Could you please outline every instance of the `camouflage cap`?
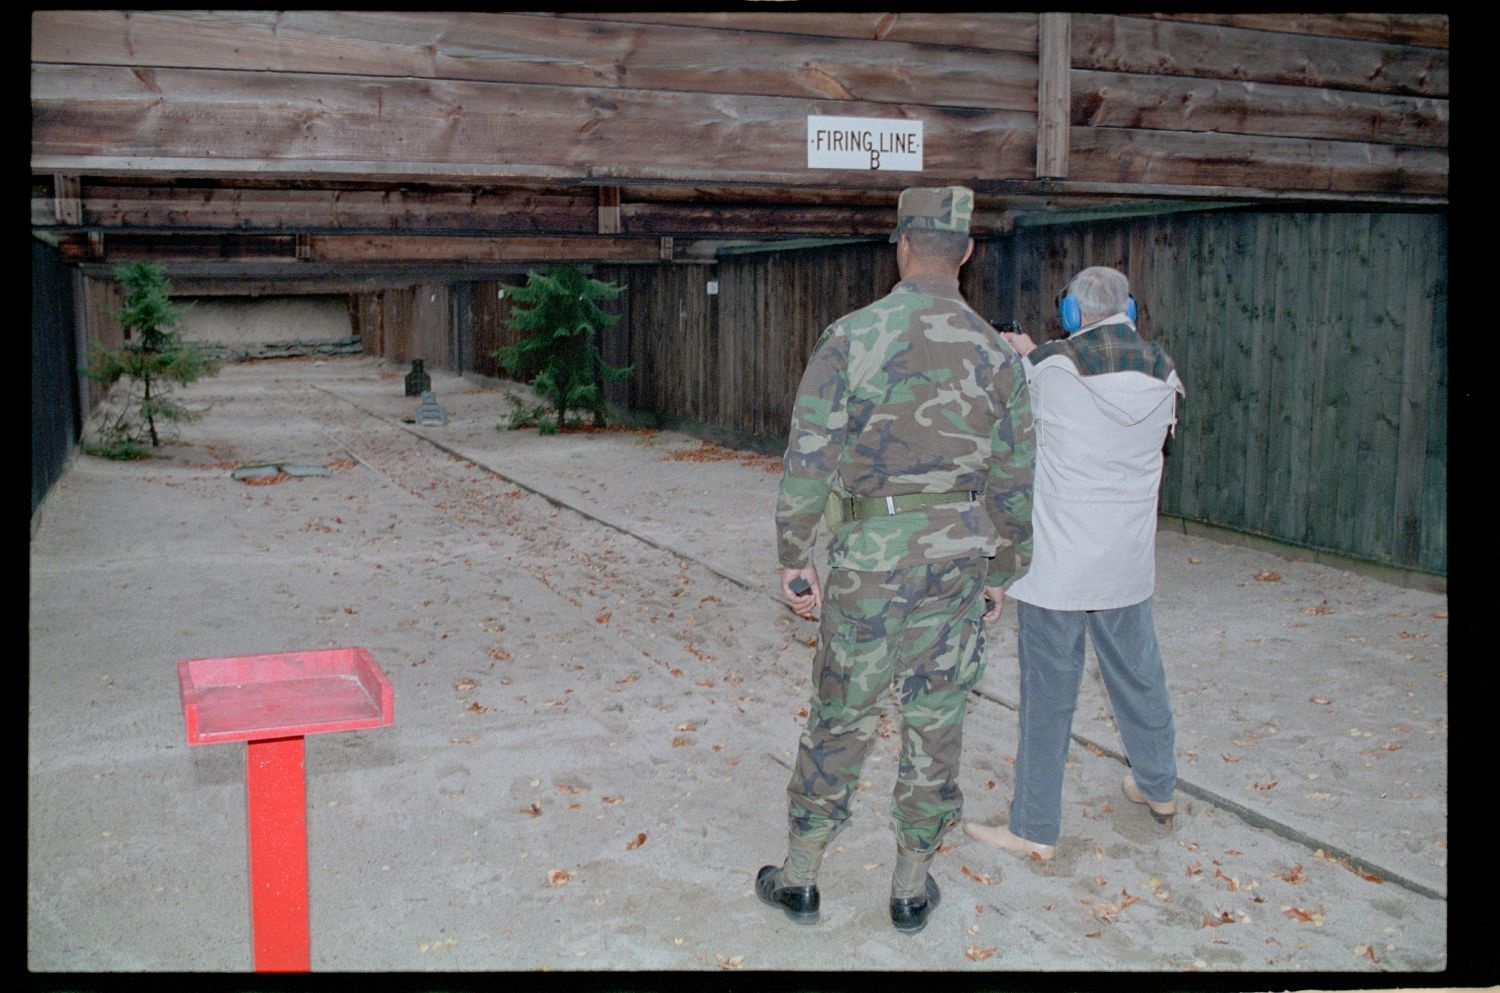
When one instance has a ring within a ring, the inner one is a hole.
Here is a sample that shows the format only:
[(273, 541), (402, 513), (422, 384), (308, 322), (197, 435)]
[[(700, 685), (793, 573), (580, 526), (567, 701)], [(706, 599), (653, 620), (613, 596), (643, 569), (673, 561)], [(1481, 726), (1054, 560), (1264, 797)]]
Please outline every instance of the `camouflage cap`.
[(974, 198), (973, 191), (961, 185), (935, 188), (908, 188), (901, 193), (898, 205), (898, 222), (889, 239), (894, 244), (905, 230), (916, 228), (948, 231), (969, 234)]

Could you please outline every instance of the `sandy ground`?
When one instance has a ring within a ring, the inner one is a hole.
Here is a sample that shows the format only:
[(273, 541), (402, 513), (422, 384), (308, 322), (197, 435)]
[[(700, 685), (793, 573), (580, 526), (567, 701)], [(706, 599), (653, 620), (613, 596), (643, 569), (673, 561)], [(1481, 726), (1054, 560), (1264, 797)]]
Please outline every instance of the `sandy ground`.
[[(898, 935), (885, 917), (894, 842), (886, 818), (898, 742), (892, 723), (871, 752), (854, 820), (824, 865), (822, 923), (799, 928), (755, 900), (753, 872), (784, 854), (785, 784), (806, 710), (815, 625), (792, 616), (777, 595), (772, 527), (777, 460), (727, 451), (669, 431), (616, 431), (555, 436), (496, 429), (507, 412), (502, 386), (431, 372), (447, 425), (416, 425), (401, 368), (364, 357), (234, 364), (189, 391), (209, 412), (151, 460), (124, 464), (80, 456), (49, 496), (30, 544), (27, 966), (33, 977), (250, 969), (243, 744), (188, 746), (176, 680), (177, 660), (354, 645), (368, 648), (396, 688), (391, 727), (308, 737), (306, 762), (312, 955), (314, 972), (683, 972), (743, 989), (758, 978), (805, 972), (809, 989), (851, 970), (945, 971), (966, 982), (1071, 975), (1078, 990), (1136, 974), (1209, 974), (1222, 990), (1472, 985), (1471, 952), (1448, 920), (1448, 597), (1191, 535), (1161, 531), (1156, 612), (1178, 714), (1181, 812), (1168, 832), (1121, 798), (1119, 742), (1092, 662), (1080, 697), (1057, 861), (1040, 865), (986, 849), (955, 830), (935, 867), (944, 901), (920, 936)], [(970, 703), (962, 778), (968, 818), (1002, 822), (1013, 779), (1016, 691), (1014, 610), (991, 629), (988, 672)], [(237, 482), (231, 470), (257, 462), (324, 464), (330, 475)]]

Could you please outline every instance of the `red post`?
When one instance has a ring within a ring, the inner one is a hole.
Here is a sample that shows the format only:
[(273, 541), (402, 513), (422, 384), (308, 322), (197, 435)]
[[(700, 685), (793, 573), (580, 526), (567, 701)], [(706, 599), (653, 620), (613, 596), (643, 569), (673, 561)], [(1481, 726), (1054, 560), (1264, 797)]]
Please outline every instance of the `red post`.
[(304, 740), (303, 736), (247, 741), (246, 774), (250, 883), (254, 970), (258, 972), (310, 972), (310, 948)]

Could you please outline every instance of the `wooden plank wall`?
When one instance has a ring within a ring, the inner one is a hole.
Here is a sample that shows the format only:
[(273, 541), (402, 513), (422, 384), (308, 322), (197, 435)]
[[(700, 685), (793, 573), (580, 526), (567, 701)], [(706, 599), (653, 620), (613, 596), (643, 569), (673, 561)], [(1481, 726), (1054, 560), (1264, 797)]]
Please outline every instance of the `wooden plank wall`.
[(1447, 218), (1443, 213), (1245, 213), (1191, 214), (1022, 230), (1007, 242), (1000, 310), (1015, 313), (1039, 339), (1061, 335), (1051, 314), (1053, 296), (1073, 272), (1087, 264), (1112, 265), (1127, 273), (1141, 309), (1141, 332), (1172, 352), (1187, 390), (1164, 481), (1163, 512), (1387, 564), (1447, 574)]
[(426, 368), (454, 368), (452, 309), (449, 297), (451, 287), (444, 283), (431, 283), (351, 295), (351, 321), (354, 334), (360, 336), (365, 353), (404, 365), (421, 358)]
[[(598, 276), (627, 286), (622, 322), (605, 337), (607, 362), (636, 367), (628, 385), (614, 388), (609, 401), (637, 411), (689, 418), (707, 427), (772, 444), (786, 432), (799, 378), (822, 330), (835, 319), (886, 294), (898, 279), (893, 248), (884, 242), (824, 248), (726, 255), (716, 267), (633, 266), (602, 268)], [(996, 317), (998, 242), (977, 243), (975, 257), (964, 270), (961, 285), (969, 301), (987, 317)], [(708, 281), (717, 281), (717, 295), (707, 293)]]
[(1176, 185), (1289, 191), (1329, 191), (1447, 195), (1449, 59), (1447, 15), (1074, 14), (1071, 18), (1071, 119), (1068, 179), (1072, 182)]
[[(33, 14), (32, 83), (35, 164), (43, 172), (94, 171), (93, 166), (132, 171), (442, 180), (591, 178), (825, 185), (831, 174), (806, 169), (805, 118), (811, 114), (921, 118), (930, 177), (1028, 176), (1032, 168), (1035, 107), (1035, 15), (1019, 14), (741, 16), (717, 25), (673, 24), (657, 15), (350, 11), (58, 11)], [(860, 185), (900, 189), (910, 174), (856, 172)]]
[[(1071, 274), (1088, 264), (1114, 265), (1129, 275), (1140, 306), (1142, 332), (1172, 352), (1187, 389), (1162, 488), (1164, 513), (1394, 566), (1447, 574), (1447, 221), (1442, 213), (1191, 213), (1027, 230), (979, 245), (962, 281), (967, 300), (991, 319), (1018, 319), (1039, 341), (1059, 336), (1052, 299)], [(634, 410), (678, 417), (773, 448), (786, 432), (796, 383), (819, 333), (830, 321), (886, 292), (897, 277), (889, 246), (875, 245), (728, 256), (718, 265), (719, 294), (704, 292), (710, 272), (679, 267), (622, 267), (599, 275), (628, 285), (624, 319), (610, 338), (613, 363), (635, 363), (634, 378), (609, 399)]]
[[(63, 11), (32, 14), (31, 82), (33, 171), (45, 174), (193, 175), (480, 183), (515, 180), (613, 185), (632, 181), (873, 190), (962, 182), (982, 191), (1037, 178), (1039, 20), (1035, 13), (625, 12), (551, 14), (370, 11)], [(1248, 192), (1447, 196), (1449, 44), (1446, 14), (1076, 14), (1067, 15), (1069, 116), (1063, 190)], [(924, 124), (924, 172), (807, 169), (804, 121), (810, 115), (911, 119)], [(85, 218), (151, 209), (159, 193), (141, 189), (123, 206), (83, 188), (74, 198)], [(380, 226), (390, 206), (313, 197), (320, 213)], [(226, 211), (239, 223), (238, 197), (194, 203), (199, 216)], [(466, 215), (481, 205), (462, 196), (431, 210)], [(246, 197), (243, 208), (286, 219), (296, 214)], [(505, 215), (513, 231), (537, 231), (524, 210)]]

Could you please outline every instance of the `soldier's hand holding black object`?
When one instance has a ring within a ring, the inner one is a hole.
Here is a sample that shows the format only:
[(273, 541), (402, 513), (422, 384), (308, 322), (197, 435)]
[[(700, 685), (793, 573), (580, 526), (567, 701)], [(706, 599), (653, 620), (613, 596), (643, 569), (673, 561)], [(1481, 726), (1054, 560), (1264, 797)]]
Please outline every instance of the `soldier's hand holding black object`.
[(783, 567), (781, 571), (781, 584), (782, 590), (794, 612), (805, 619), (813, 619), (816, 611), (821, 607), (821, 586), (815, 567), (809, 566), (799, 569)]
[(983, 591), (986, 604), (986, 610), (981, 619), (989, 624), (999, 620), (1002, 614), (1005, 594), (1003, 588), (998, 586), (991, 587), (987, 586)]

